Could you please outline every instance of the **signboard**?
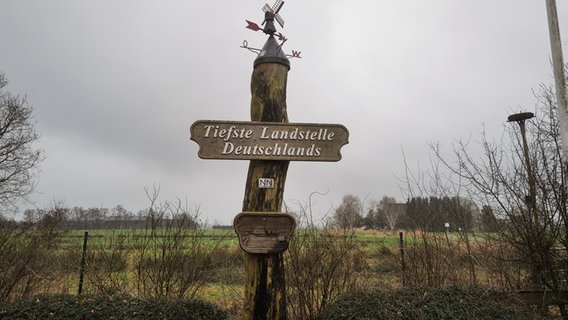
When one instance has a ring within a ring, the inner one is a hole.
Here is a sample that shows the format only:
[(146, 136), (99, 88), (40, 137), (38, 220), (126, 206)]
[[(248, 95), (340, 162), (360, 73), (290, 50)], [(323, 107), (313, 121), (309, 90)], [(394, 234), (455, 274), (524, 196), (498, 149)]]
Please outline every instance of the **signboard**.
[(312, 124), (290, 123), (222, 121), (200, 120), (193, 123), (190, 130), (192, 140), (200, 146), (198, 156), (203, 159), (267, 160), (324, 161), (339, 161), (341, 157), (340, 148), (348, 142), (348, 131), (343, 125), (335, 124)]
[(289, 242), (296, 225), (295, 220), (291, 215), (278, 212), (273, 213), (261, 212), (263, 213), (251, 212), (245, 212), (237, 215), (234, 220), (234, 226), (235, 230), (238, 235), (240, 247), (245, 251), (249, 253), (262, 254), (266, 254), (277, 253), (285, 251), (288, 247)]

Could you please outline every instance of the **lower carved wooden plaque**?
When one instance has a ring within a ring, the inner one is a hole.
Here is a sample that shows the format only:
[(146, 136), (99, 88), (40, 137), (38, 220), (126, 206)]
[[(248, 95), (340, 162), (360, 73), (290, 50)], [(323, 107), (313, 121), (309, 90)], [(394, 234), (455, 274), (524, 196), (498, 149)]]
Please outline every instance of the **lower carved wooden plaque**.
[(295, 219), (291, 215), (278, 212), (273, 213), (259, 212), (244, 212), (237, 215), (234, 220), (234, 227), (239, 239), (239, 243), (241, 248), (248, 253), (265, 254), (277, 253), (285, 251), (288, 247), (289, 242), (296, 225)]

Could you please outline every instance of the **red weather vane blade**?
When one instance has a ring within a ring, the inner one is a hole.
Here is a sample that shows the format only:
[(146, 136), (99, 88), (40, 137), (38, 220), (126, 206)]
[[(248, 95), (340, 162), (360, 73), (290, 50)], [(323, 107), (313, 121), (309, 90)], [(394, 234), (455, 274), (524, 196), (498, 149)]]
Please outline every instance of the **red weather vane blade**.
[[(248, 20), (244, 20), (247, 22), (247, 26), (245, 27), (254, 31), (265, 30), (256, 23)], [(288, 40), (287, 39), (283, 34), (279, 32), (278, 34), (278, 38), (279, 40), (284, 42)]]
[(244, 20), (246, 21), (248, 25), (245, 27), (254, 31), (256, 31), (261, 30), (260, 26), (257, 24), (248, 20)]

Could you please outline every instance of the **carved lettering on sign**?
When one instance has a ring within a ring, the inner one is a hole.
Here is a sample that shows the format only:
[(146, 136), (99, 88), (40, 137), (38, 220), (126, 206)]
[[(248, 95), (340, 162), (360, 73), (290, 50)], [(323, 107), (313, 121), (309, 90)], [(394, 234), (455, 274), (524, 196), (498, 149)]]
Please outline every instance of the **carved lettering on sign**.
[(201, 146), (198, 154), (200, 158), (209, 159), (271, 160), (322, 161), (339, 161), (341, 157), (340, 148), (348, 142), (348, 131), (344, 126), (337, 124), (305, 124), (283, 123), (254, 122), (220, 121), (199, 120), (190, 127), (191, 138)]

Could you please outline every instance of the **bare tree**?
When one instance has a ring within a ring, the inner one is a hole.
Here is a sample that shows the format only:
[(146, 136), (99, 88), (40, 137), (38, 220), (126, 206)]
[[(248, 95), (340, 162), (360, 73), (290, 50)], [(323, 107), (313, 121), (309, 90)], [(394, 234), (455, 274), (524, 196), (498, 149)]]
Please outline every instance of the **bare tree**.
[(35, 174), (37, 173), (37, 167), (43, 157), (42, 150), (36, 148), (35, 144), (40, 137), (34, 128), (33, 109), (27, 102), (25, 97), (15, 96), (3, 89), (7, 84), (7, 80), (4, 73), (0, 72), (0, 205), (3, 207), (13, 207), (16, 200), (20, 199), (28, 195), (33, 191)]
[[(492, 141), (483, 133), (480, 145), (481, 155), (472, 151), (475, 146), (466, 141), (456, 141), (449, 156), (436, 145), (431, 146), (434, 154), (431, 174), (407, 175), (407, 180), (420, 182), (412, 191), (418, 193), (428, 190), (428, 186), (456, 197), (466, 197), (473, 200), (478, 207), (483, 208), (486, 218), (499, 233), (492, 243), (502, 247), (501, 256), (495, 258), (503, 265), (513, 265), (517, 269), (518, 279), (511, 283), (512, 288), (519, 289), (544, 290), (554, 295), (564, 289), (567, 278), (564, 257), (568, 246), (568, 195), (566, 191), (568, 169), (565, 165), (561, 142), (555, 97), (551, 88), (543, 85), (537, 95), (536, 116), (521, 125), (513, 123), (506, 126), (504, 140)], [(562, 304), (560, 308), (563, 316), (568, 317), (568, 312)], [(431, 181), (429, 186), (425, 181)], [(470, 238), (464, 237), (464, 242)]]
[(342, 199), (341, 205), (337, 208), (335, 210), (333, 217), (334, 222), (336, 226), (343, 229), (348, 229), (353, 228), (359, 226), (363, 218), (361, 214), (363, 207), (361, 200), (357, 197), (351, 194), (346, 194)]
[(390, 230), (394, 232), (399, 218), (403, 213), (404, 215), (405, 208), (404, 204), (397, 203), (396, 199), (392, 197), (384, 196), (379, 202), (379, 207), (383, 213), (385, 217), (387, 223)]

